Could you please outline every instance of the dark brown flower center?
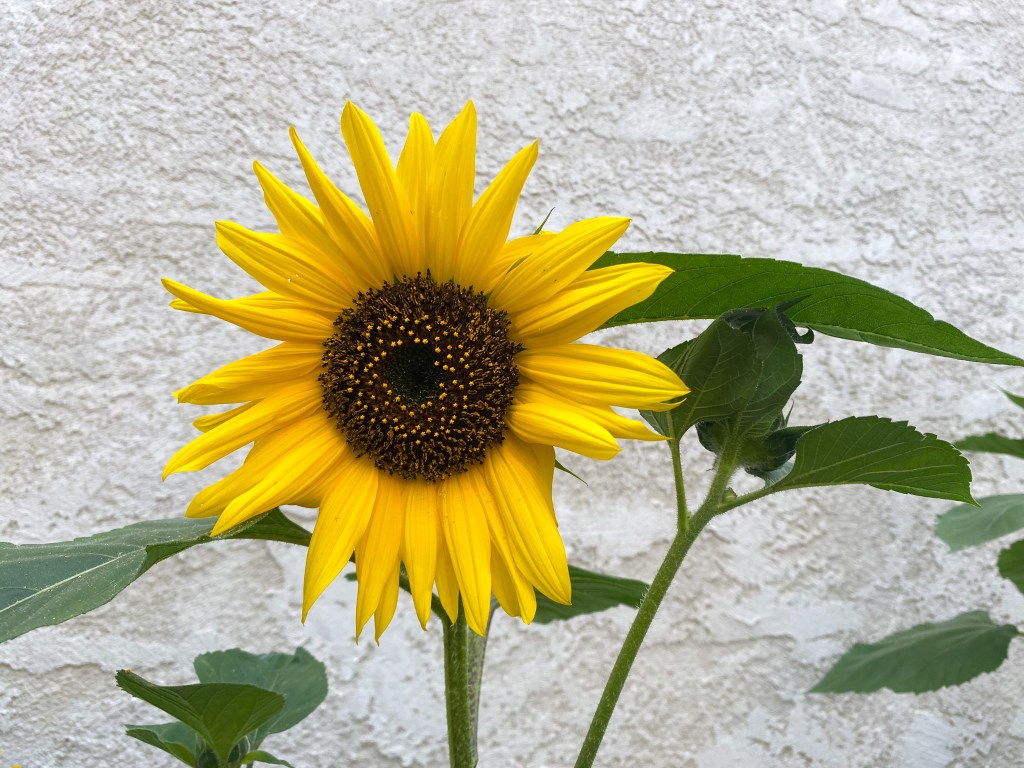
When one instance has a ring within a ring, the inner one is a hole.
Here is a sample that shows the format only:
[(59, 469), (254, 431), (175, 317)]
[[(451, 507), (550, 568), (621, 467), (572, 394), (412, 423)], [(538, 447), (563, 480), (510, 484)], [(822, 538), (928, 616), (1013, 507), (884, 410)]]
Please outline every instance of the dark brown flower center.
[(506, 313), (489, 308), (483, 294), (450, 282), (438, 283), (429, 275), (404, 278), (357, 295), (351, 307), (343, 310), (334, 323), (335, 333), (324, 342), (322, 385), (324, 406), (352, 447), (373, 459), (377, 467), (404, 478), (440, 481), (483, 461), (488, 448), (504, 440), (505, 416), (519, 379), (513, 356), (522, 348), (508, 339), (509, 322)]

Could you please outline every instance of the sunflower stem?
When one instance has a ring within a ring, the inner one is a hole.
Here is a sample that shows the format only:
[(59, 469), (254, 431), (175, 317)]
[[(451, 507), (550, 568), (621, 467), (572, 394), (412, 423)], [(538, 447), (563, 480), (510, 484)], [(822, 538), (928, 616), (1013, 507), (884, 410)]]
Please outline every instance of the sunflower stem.
[(451, 624), (445, 623), (444, 641), (445, 691), (450, 764), (451, 768), (474, 768), (476, 760), (470, 702), (468, 645), (468, 628), (462, 606), (460, 601), (458, 618)]
[(654, 618), (669, 587), (696, 538), (710, 520), (722, 511), (721, 506), (727, 490), (729, 481), (735, 469), (735, 458), (732, 453), (723, 451), (716, 465), (714, 478), (704, 501), (691, 518), (688, 514), (683, 484), (678, 439), (672, 438), (669, 443), (673, 458), (679, 522), (677, 533), (666, 555), (642, 601), (613, 666), (575, 764), (575, 768), (590, 768), (593, 764), (616, 705), (632, 666)]

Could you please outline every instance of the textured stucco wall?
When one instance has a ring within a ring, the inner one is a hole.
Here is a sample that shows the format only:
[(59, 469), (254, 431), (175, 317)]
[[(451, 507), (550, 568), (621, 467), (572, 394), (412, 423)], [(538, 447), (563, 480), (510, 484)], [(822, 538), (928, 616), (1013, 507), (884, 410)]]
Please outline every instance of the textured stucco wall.
[[(211, 223), (216, 217), (271, 228), (249, 166), (257, 157), (287, 181), (301, 183), (286, 131), (292, 123), (342, 188), (359, 191), (336, 129), (344, 99), (351, 98), (373, 115), (395, 148), (414, 109), (441, 126), (471, 97), (480, 111), (480, 178), (489, 178), (516, 149), (540, 136), (542, 153), (521, 207), (517, 230), (531, 229), (553, 205), (552, 227), (596, 214), (629, 214), (635, 221), (619, 247), (780, 257), (840, 270), (891, 288), (990, 343), (1023, 355), (1024, 159), (1024, 25), (1016, 3), (841, 0), (772, 4), (658, 1), (317, 3), (6, 1), (0, 9), (0, 420), (0, 539), (22, 543), (71, 538), (143, 519), (172, 517), (219, 471), (158, 481), (164, 461), (190, 434), (194, 410), (174, 405), (170, 391), (261, 343), (225, 325), (170, 311), (158, 278), (168, 275), (218, 295), (240, 294), (249, 284), (215, 248)], [(715, 522), (696, 546), (651, 633), (610, 729), (601, 766), (1010, 766), (1024, 756), (1024, 666), (1017, 645), (1005, 667), (964, 687), (922, 696), (809, 697), (806, 691), (850, 642), (983, 605), (1002, 621), (1024, 619), (1024, 599), (992, 572), (998, 544), (951, 556), (929, 531), (946, 504), (865, 489), (843, 489), (778, 497)], [(212, 544), (161, 564), (110, 606), (60, 627), (41, 629), (0, 647), (0, 764), (38, 768), (173, 764), (122, 735), (122, 723), (150, 720), (150, 711), (114, 688), (113, 670), (126, 666), (165, 683), (186, 682), (196, 653), (236, 645), (259, 652), (305, 646), (330, 666), (331, 695), (314, 717), (266, 746), (300, 765), (436, 766), (446, 764), (439, 627), (421, 633), (406, 598), (382, 645), (352, 642), (354, 586), (340, 580), (301, 626), (299, 612), (303, 552), (285, 545), (252, 542)], [(488, 652), (481, 732), (482, 766), (570, 765), (630, 615), (621, 609), (569, 624), (529, 628), (498, 618)], [(997, 390), (1024, 391), (1022, 373), (821, 338), (805, 352), (806, 374), (793, 418), (802, 424), (877, 411), (947, 437), (1023, 422)], [(571, 459), (590, 487), (559, 477), (556, 502), (570, 557), (583, 565), (650, 579), (672, 534), (668, 453), (631, 445), (609, 466)], [(608, 331), (606, 340), (655, 353), (696, 330), (682, 325)], [(978, 458), (978, 494), (1024, 488), (1024, 473), (1010, 461)], [(708, 461), (695, 450), (688, 454), (688, 484), (697, 492), (706, 482)]]

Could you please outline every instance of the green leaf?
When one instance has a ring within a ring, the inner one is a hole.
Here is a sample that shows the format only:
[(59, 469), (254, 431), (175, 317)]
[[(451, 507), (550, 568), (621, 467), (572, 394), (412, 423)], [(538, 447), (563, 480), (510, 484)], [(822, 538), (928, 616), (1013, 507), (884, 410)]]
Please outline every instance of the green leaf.
[(251, 763), (262, 763), (274, 765), (286, 766), (286, 768), (294, 768), (291, 764), (286, 761), (275, 757), (269, 753), (261, 750), (255, 750), (244, 755), (239, 761), (242, 765), (247, 765)]
[(126, 725), (126, 731), (127, 735), (167, 752), (182, 762), (194, 768), (196, 763), (196, 752), (201, 748), (198, 735), (193, 729), (181, 722), (174, 722), (165, 724), (149, 725)]
[(1015, 439), (996, 433), (989, 433), (965, 437), (953, 444), (961, 450), (1002, 454), (1024, 459), (1024, 439)]
[(593, 267), (642, 262), (663, 264), (677, 270), (659, 285), (653, 296), (613, 316), (603, 327), (664, 320), (714, 318), (737, 307), (771, 307), (788, 300), (807, 297), (787, 314), (795, 324), (836, 337), (970, 361), (1021, 366), (1024, 360), (976, 341), (946, 322), (935, 320), (930, 314), (905, 299), (866, 282), (831, 271), (790, 262), (725, 255), (700, 255), (665, 253), (607, 253)]
[(590, 571), (570, 565), (569, 572), (572, 588), (572, 605), (567, 606), (556, 603), (538, 593), (537, 598), (537, 611), (533, 623), (543, 624), (605, 610), (620, 605), (627, 605), (637, 609), (649, 585), (641, 581), (616, 577)]
[(997, 562), (999, 573), (1012, 582), (1024, 594), (1024, 540), (1016, 542), (1009, 547), (1001, 551)]
[(282, 695), (252, 685), (224, 683), (177, 686), (158, 686), (127, 670), (120, 670), (116, 676), (118, 686), (128, 693), (149, 703), (194, 729), (215, 754), (220, 764), (226, 763), (233, 747), (246, 735), (270, 720), (283, 708), (285, 701)]
[(971, 477), (968, 461), (952, 446), (930, 434), (921, 434), (904, 422), (895, 422), (875, 416), (849, 418), (812, 427), (797, 440), (794, 465), (789, 474), (773, 486), (773, 490), (844, 484), (866, 484), (876, 488), (923, 496), (972, 502), (969, 486)]
[(269, 539), (308, 545), (309, 533), (289, 520), (277, 509), (250, 524), (237, 528), (213, 539), (209, 535), (214, 519), (179, 519), (146, 521), (87, 537), (64, 542), (24, 545), (0, 543), (0, 643), (39, 627), (57, 624), (104, 605), (157, 562), (198, 544), (227, 539)]
[(1022, 408), (1024, 408), (1024, 396), (1017, 395), (1007, 392), (1004, 389), (1004, 393), (1013, 403)]
[(1024, 494), (1012, 494), (985, 497), (978, 500), (978, 506), (967, 504), (955, 506), (938, 517), (935, 533), (954, 551), (984, 543), (1024, 528)]
[(961, 684), (981, 674), (995, 670), (1007, 658), (1009, 642), (1019, 634), (1017, 628), (1011, 624), (995, 625), (985, 611), (973, 611), (937, 624), (921, 624), (894, 634), (874, 644), (855, 644), (811, 691), (820, 693), (869, 692), (887, 688), (899, 693), (933, 691), (948, 686)]
[(286, 702), (281, 711), (259, 728), (253, 736), (252, 747), (257, 747), (268, 734), (282, 732), (292, 727), (305, 718), (322, 703), (327, 694), (327, 677), (324, 665), (302, 648), (298, 648), (294, 654), (276, 653), (257, 655), (234, 649), (203, 654), (195, 658), (195, 670), (201, 683), (246, 683), (281, 694)]

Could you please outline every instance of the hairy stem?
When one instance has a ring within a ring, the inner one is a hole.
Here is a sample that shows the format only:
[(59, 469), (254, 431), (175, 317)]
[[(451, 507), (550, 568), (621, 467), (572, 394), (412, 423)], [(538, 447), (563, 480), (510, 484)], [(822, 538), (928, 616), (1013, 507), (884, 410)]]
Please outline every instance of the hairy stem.
[(444, 641), (445, 690), (450, 764), (450, 768), (474, 768), (476, 761), (469, 696), (468, 628), (463, 610), (460, 602), (458, 619), (452, 624), (445, 622)]

